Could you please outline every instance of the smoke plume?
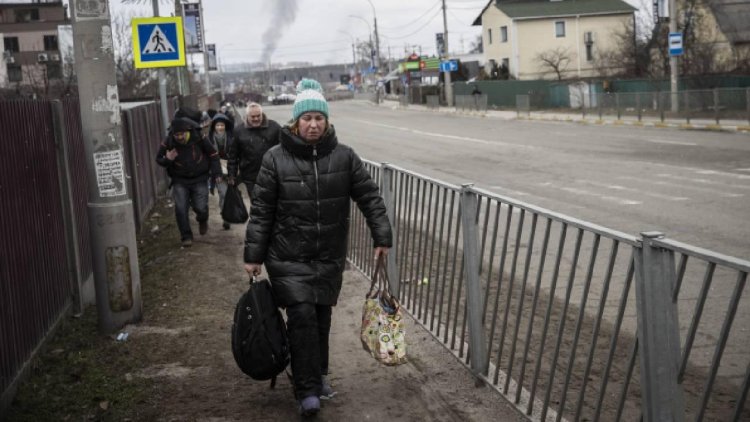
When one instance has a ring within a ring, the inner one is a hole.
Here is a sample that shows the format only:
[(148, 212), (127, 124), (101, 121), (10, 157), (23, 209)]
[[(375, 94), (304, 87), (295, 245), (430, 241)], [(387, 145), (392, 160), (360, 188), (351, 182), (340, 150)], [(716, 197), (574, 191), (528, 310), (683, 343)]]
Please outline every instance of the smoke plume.
[(262, 36), (264, 47), (261, 60), (262, 63), (268, 63), (272, 55), (275, 51), (285, 29), (294, 22), (298, 8), (298, 0), (277, 0), (273, 2), (273, 8), (272, 15), (269, 27)]

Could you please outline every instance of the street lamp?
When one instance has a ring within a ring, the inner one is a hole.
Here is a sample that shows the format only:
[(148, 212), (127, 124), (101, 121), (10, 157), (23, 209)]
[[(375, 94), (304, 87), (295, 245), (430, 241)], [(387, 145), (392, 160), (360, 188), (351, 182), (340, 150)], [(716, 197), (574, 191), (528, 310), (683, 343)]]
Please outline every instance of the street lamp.
[(372, 45), (373, 47), (372, 38), (372, 28), (367, 20), (359, 16), (355, 15), (349, 15), (350, 18), (353, 18), (361, 20), (367, 25), (369, 34), (369, 43), (371, 50), (370, 58), (371, 66), (375, 66), (375, 64), (372, 59)]
[(352, 44), (352, 59), (353, 71), (355, 75), (356, 73), (356, 61), (355, 46), (356, 44), (354, 36), (347, 32), (342, 30), (337, 31), (339, 32), (347, 35), (350, 37)]
[(371, 0), (367, 0), (370, 5), (372, 9), (374, 22), (375, 43), (376, 53), (376, 65), (379, 72), (381, 67), (380, 56), (380, 52), (379, 39), (376, 12), (375, 8)]

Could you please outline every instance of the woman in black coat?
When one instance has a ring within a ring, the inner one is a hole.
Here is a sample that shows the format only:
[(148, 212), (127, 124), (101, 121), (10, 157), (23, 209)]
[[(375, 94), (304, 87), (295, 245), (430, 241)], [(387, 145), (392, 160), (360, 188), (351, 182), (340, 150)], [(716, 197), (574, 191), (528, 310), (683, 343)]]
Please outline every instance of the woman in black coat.
[(266, 153), (253, 192), (251, 215), (247, 228), (244, 257), (246, 271), (252, 275), (260, 275), (262, 263), (266, 266), (278, 305), (286, 309), (295, 391), (302, 415), (316, 414), (320, 407), (319, 397), (328, 398), (334, 394), (327, 381), (328, 361), (328, 345), (332, 308), (337, 303), (345, 266), (349, 223), (350, 201), (354, 200), (364, 215), (372, 234), (375, 257), (385, 255), (392, 244), (391, 228), (382, 197), (359, 157), (350, 147), (338, 143), (334, 129), (328, 122), (328, 106), (317, 81), (303, 80), (298, 86), (298, 95), (293, 108), (293, 123), (281, 130), (281, 142)]

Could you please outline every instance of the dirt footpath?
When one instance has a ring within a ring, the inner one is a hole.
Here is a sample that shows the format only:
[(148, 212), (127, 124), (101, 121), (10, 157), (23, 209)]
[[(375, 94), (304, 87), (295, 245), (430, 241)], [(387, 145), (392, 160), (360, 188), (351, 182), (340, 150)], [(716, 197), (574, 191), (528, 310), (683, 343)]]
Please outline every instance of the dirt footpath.
[[(242, 267), (242, 250), (244, 226), (233, 226), (230, 231), (222, 231), (216, 197), (209, 197), (212, 204), (209, 233), (205, 236), (196, 235), (193, 248), (180, 249), (171, 210), (162, 208), (143, 233), (150, 233), (157, 224), (159, 236), (145, 236), (145, 242), (159, 239), (163, 254), (153, 257), (145, 244), (146, 260), (141, 259), (144, 296), (152, 290), (146, 283), (164, 284), (175, 297), (145, 308), (145, 320), (131, 331), (129, 342), (151, 344), (143, 358), (143, 368), (134, 368), (133, 376), (157, 377), (156, 388), (159, 396), (158, 419), (166, 421), (285, 421), (299, 419), (290, 381), (281, 376), (275, 389), (269, 389), (269, 383), (253, 381), (238, 370), (232, 358), (230, 347), (230, 327), (235, 302), (248, 285)], [(358, 336), (362, 305), (369, 281), (358, 272), (347, 270), (339, 303), (334, 309), (331, 340), (330, 379), (338, 395), (324, 404), (317, 420), (464, 421), (510, 421), (523, 420), (497, 393), (486, 387), (476, 388), (467, 370), (426, 332), (407, 319), (408, 364), (396, 367), (387, 367), (378, 363), (363, 350)], [(163, 236), (173, 241), (164, 242)]]

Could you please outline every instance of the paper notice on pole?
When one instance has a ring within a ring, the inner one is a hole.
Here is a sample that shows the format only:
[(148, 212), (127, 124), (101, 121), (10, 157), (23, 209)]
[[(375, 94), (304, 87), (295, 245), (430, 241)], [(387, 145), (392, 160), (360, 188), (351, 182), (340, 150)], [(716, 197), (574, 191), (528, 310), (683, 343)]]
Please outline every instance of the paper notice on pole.
[(94, 153), (94, 158), (96, 173), (97, 184), (100, 197), (113, 197), (125, 195), (126, 191), (123, 154), (121, 150)]

